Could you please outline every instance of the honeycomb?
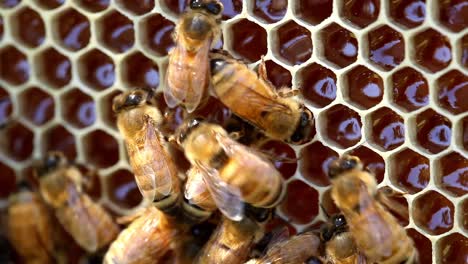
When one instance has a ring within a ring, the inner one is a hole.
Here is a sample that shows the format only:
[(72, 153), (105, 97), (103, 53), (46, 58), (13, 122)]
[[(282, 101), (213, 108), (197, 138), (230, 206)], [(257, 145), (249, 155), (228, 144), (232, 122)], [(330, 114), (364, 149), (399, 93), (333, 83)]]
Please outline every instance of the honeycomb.
[[(376, 175), (380, 187), (388, 186), (407, 193), (401, 202), (409, 205), (410, 219), (400, 219), (414, 240), (422, 258), (420, 263), (467, 263), (468, 252), (468, 6), (464, 0), (242, 0), (223, 0), (223, 41), (218, 45), (255, 67), (264, 55), (269, 78), (276, 87), (291, 86), (300, 90), (300, 96), (316, 117), (316, 132), (312, 141), (302, 146), (293, 146), (273, 141), (262, 146), (281, 157), (301, 158), (292, 163), (274, 162), (288, 182), (288, 194), (272, 224), (287, 224), (293, 233), (318, 225), (325, 217), (318, 204), (333, 212), (326, 171), (330, 161), (345, 152), (360, 156), (367, 168)], [(13, 192), (18, 179), (30, 175), (32, 161), (48, 150), (61, 150), (70, 158), (98, 168), (93, 194), (105, 207), (118, 214), (129, 213), (142, 202), (128, 163), (122, 139), (117, 131), (111, 107), (112, 98), (123, 90), (141, 86), (158, 87), (167, 66), (167, 53), (174, 45), (171, 35), (178, 17), (186, 7), (186, 0), (1, 0), (0, 5), (0, 123), (11, 120), (1, 133), (0, 146), (0, 208), (6, 208), (8, 195)], [(173, 118), (181, 117), (176, 111)]]

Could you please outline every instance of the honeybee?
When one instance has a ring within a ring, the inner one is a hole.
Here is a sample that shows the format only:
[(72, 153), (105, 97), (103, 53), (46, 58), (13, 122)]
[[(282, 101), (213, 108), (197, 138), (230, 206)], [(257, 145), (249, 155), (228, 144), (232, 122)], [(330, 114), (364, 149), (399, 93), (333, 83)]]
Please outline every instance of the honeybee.
[(376, 182), (374, 177), (370, 173), (363, 171), (361, 162), (358, 157), (346, 155), (331, 163), (329, 169), (329, 176), (332, 182), (331, 195), (334, 201), (345, 217), (351, 233), (356, 243), (358, 250), (364, 254), (370, 263), (414, 263), (417, 259), (417, 253), (414, 247), (413, 242), (391, 214), (384, 209), (380, 203), (375, 200), (376, 188)]
[(315, 263), (322, 263), (320, 257), (319, 246), (320, 248), (320, 239), (316, 235), (311, 232), (307, 232), (302, 234), (294, 236), (286, 240), (278, 242), (277, 243), (273, 242), (271, 246), (263, 257), (259, 259), (253, 259), (249, 260), (246, 264), (265, 264), (270, 263), (279, 264), (302, 263), (311, 261), (315, 260)]
[[(213, 53), (210, 60), (213, 88), (214, 92), (223, 103), (234, 113), (258, 128), (267, 136), (274, 139), (285, 141), (292, 144), (301, 144), (309, 140), (312, 135), (313, 125), (313, 116), (310, 110), (300, 103), (284, 94), (275, 91), (272, 84), (266, 78), (266, 71), (264, 63), (260, 64), (259, 69), (259, 76), (244, 64), (236, 60), (220, 54)], [(292, 91), (286, 94), (294, 94)]]
[(82, 248), (89, 252), (94, 252), (109, 244), (119, 233), (119, 228), (108, 213), (98, 204), (93, 202), (82, 190), (82, 186), (84, 182), (81, 172), (75, 167), (69, 164), (63, 154), (56, 152), (52, 152), (47, 154), (41, 165), (36, 170), (36, 174), (39, 179), (39, 189), (42, 196), (47, 205), (54, 209), (55, 215), (64, 228)]
[(221, 126), (204, 122), (199, 119), (193, 119), (185, 122), (176, 132), (176, 138), (178, 143), (184, 150), (187, 158), (202, 174), (212, 198), (222, 213), (232, 220), (239, 221), (243, 216), (244, 202), (256, 207), (267, 208), (273, 207), (281, 201), (284, 185), (282, 177), (272, 164), (249, 148), (233, 140)]
[(149, 207), (125, 229), (119, 235), (115, 241), (111, 245), (104, 259), (104, 264), (141, 264), (158, 263), (171, 249), (176, 237), (180, 235), (172, 222), (165, 214), (153, 207)]
[(166, 73), (165, 84), (163, 90), (165, 100), (168, 106), (172, 108), (181, 103), (189, 112), (194, 111), (203, 99), (207, 98), (207, 90), (210, 81), (209, 54), (210, 49), (216, 44), (220, 37), (219, 19), (223, 10), (223, 5), (216, 0), (190, 0), (190, 10), (181, 17), (176, 27), (174, 37), (176, 44), (175, 48), (169, 52), (169, 60)]
[(263, 229), (259, 225), (259, 224), (247, 217), (239, 221), (233, 221), (224, 217), (200, 253), (195, 263), (205, 264), (216, 263), (230, 264), (243, 263), (245, 262), (254, 243), (262, 234)]
[(30, 190), (29, 186), (22, 181), (18, 188), (19, 192), (9, 198), (9, 204), (7, 222), (7, 230), (11, 243), (25, 263), (45, 263), (43, 264), (53, 263), (55, 258), (53, 232), (53, 219), (47, 207), (38, 194)]
[(115, 97), (113, 101), (113, 109), (117, 116), (117, 126), (124, 138), (126, 145), (129, 158), (138, 187), (145, 198), (153, 202), (156, 207), (162, 211), (171, 215), (177, 214), (181, 198), (180, 191), (180, 184), (176, 167), (168, 151), (167, 142), (163, 135), (159, 132), (158, 128), (161, 124), (163, 119), (159, 110), (155, 107), (151, 105), (152, 93), (149, 91), (137, 89), (135, 90), (126, 92)]

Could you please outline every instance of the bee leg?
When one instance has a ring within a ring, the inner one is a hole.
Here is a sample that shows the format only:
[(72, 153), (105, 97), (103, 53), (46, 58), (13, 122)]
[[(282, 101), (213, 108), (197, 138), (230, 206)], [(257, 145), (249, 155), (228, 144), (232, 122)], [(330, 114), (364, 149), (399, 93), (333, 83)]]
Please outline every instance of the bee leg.
[(278, 90), (278, 96), (284, 98), (292, 97), (297, 95), (299, 94), (299, 90), (297, 89), (291, 89), (287, 87), (283, 87)]

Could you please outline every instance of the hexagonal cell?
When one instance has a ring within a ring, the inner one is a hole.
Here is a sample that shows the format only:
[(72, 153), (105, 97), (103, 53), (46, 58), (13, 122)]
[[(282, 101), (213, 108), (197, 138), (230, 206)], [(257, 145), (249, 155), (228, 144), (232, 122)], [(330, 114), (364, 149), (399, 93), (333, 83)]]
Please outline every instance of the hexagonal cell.
[(359, 142), (361, 138), (361, 131), (362, 125), (360, 116), (358, 113), (344, 105), (338, 104), (328, 109), (322, 114), (322, 118), (324, 118), (325, 126), (324, 130), (321, 132), (327, 137), (334, 142), (341, 148), (347, 148), (352, 146)]
[(75, 0), (79, 5), (81, 7), (86, 10), (90, 12), (99, 12), (104, 10), (107, 9), (110, 3), (110, 0)]
[(437, 31), (433, 29), (427, 29), (413, 37), (412, 43), (414, 48), (414, 59), (419, 65), (432, 72), (436, 72), (441, 70), (448, 66), (452, 59), (452, 55), (451, 46), (449, 41), (447, 37)]
[(68, 160), (75, 160), (77, 156), (76, 141), (74, 135), (67, 129), (61, 125), (55, 125), (47, 130), (43, 135), (42, 140), (44, 148), (43, 149), (43, 153), (46, 153), (50, 151), (60, 151), (66, 156)]
[(42, 125), (46, 123), (51, 120), (54, 116), (55, 109), (54, 98), (43, 90), (36, 87), (30, 87), (22, 93), (19, 97), (20, 105), (21, 103), (22, 114), (26, 119), (38, 126)]
[(12, 8), (19, 4), (22, 1), (20, 0), (5, 0), (0, 2), (0, 7), (5, 8)]
[(287, 217), (289, 221), (294, 223), (301, 224), (306, 224), (311, 222), (318, 214), (319, 210), (318, 206), (319, 202), (319, 193), (314, 189), (305, 183), (299, 180), (295, 180), (288, 183), (286, 196), (280, 206), (281, 210)]
[(60, 88), (68, 84), (72, 77), (72, 65), (69, 59), (65, 56), (53, 48), (48, 48), (40, 53), (35, 59), (35, 70), (37, 73), (37, 77), (46, 83), (49, 87), (56, 88)]
[(323, 107), (329, 104), (336, 99), (336, 94), (337, 90), (336, 81), (336, 76), (333, 71), (316, 63), (312, 64), (300, 69), (298, 73), (299, 75), (299, 87), (301, 93), (303, 97), (317, 107)]
[(91, 125), (95, 122), (96, 118), (96, 107), (92, 97), (88, 95), (79, 89), (76, 88), (70, 91), (69, 91), (61, 96), (62, 115), (65, 120), (72, 125), (78, 128), (83, 128)]
[(460, 138), (461, 136), (461, 141), (464, 148), (468, 151), (468, 117), (466, 117), (461, 121), (462, 123), (462, 133), (459, 133)]
[(44, 22), (38, 12), (28, 7), (25, 7), (14, 13), (11, 19), (13, 34), (18, 40), (21, 43), (29, 47), (35, 47), (39, 46), (44, 42), (46, 35)]
[(298, 65), (303, 63), (311, 57), (312, 53), (312, 44), (311, 35), (310, 31), (294, 22), (295, 21), (291, 20), (276, 29), (275, 35), (276, 36), (272, 38), (278, 41), (273, 45), (274, 51), (279, 59), (290, 65)]
[(394, 68), (400, 64), (404, 60), (405, 54), (405, 45), (403, 37), (401, 33), (390, 27), (385, 25), (372, 30), (368, 34), (368, 52), (369, 60), (381, 68), (385, 70), (390, 70)]
[(295, 6), (293, 6), (293, 11), (296, 17), (304, 21), (313, 25), (317, 25), (327, 18), (332, 14), (333, 2), (332, 0), (299, 0), (293, 2)]
[(468, 238), (460, 233), (454, 233), (444, 237), (437, 241), (436, 248), (436, 259), (438, 259), (439, 263), (444, 264), (461, 263), (465, 263), (468, 258)]
[(255, 0), (252, 6), (252, 11), (253, 15), (263, 22), (266, 23), (274, 23), (279, 21), (285, 16), (287, 9), (288, 1), (284, 0), (276, 1), (278, 0)]
[(130, 209), (140, 204), (142, 200), (142, 196), (136, 184), (134, 176), (129, 170), (121, 169), (114, 172), (106, 177), (106, 185), (108, 192), (108, 196), (111, 202), (120, 207), (126, 209)]
[(302, 158), (300, 164), (300, 171), (302, 176), (308, 181), (309, 181), (315, 185), (322, 186), (326, 186), (330, 185), (328, 174), (328, 169), (330, 162), (338, 158), (338, 153), (324, 145), (321, 142), (317, 141), (303, 148), (300, 155)]
[(467, 69), (468, 69), (468, 34), (464, 36), (463, 36), (460, 41), (460, 45), (461, 53), (460, 51), (461, 56), (460, 57), (460, 61), (461, 65)]
[(267, 34), (264, 28), (253, 22), (246, 19), (243, 19), (236, 22), (230, 26), (231, 42), (228, 44), (232, 50), (238, 55), (242, 57), (251, 62), (258, 61), (261, 57), (267, 53)]
[(339, 67), (345, 67), (351, 64), (356, 61), (358, 52), (358, 42), (354, 34), (348, 30), (333, 22), (332, 24), (320, 30), (320, 36), (323, 43), (322, 49), (323, 49), (322, 53), (325, 58)]
[(412, 214), (413, 219), (416, 224), (417, 225), (426, 232), (432, 235), (440, 235), (452, 229), (454, 217), (454, 206), (451, 201), (436, 191), (431, 190), (418, 197), (413, 201)]
[(267, 60), (269, 61), (265, 61), (265, 65), (267, 72), (267, 77), (270, 82), (277, 88), (286, 87), (291, 87), (292, 85), (292, 77), (290, 71), (286, 69), (280, 65), (271, 60)]
[(258, 148), (264, 153), (268, 153), (270, 159), (277, 170), (281, 172), (283, 178), (288, 179), (294, 175), (297, 168), (297, 164), (295, 151), (287, 144), (283, 142), (279, 141), (270, 140), (262, 143)]
[(89, 42), (91, 34), (90, 27), (90, 23), (88, 19), (83, 15), (74, 9), (68, 9), (60, 12), (58, 16), (53, 19), (53, 32), (55, 38), (63, 47), (73, 51), (79, 50), (87, 46)]
[(411, 194), (417, 193), (427, 187), (430, 180), (430, 167), (429, 160), (425, 157), (417, 153), (410, 149), (405, 149), (397, 153), (390, 157), (390, 168), (389, 174), (391, 182), (403, 190)]
[(0, 78), (14, 85), (20, 85), (24, 83), (29, 80), (30, 74), (30, 65), (28, 61), (26, 56), (13, 46), (9, 45), (0, 49), (0, 65), (8, 65), (8, 67), (0, 67)]
[(437, 1), (438, 5), (439, 22), (450, 30), (456, 32), (458, 32), (464, 29), (468, 28), (468, 6), (466, 2), (462, 0), (454, 0), (450, 1), (444, 0), (446, 1)]
[(352, 155), (359, 157), (362, 163), (365, 170), (371, 172), (375, 176), (377, 183), (382, 182), (384, 178), (385, 168), (385, 164), (384, 160), (380, 155), (368, 148), (364, 146), (359, 146), (346, 153)]
[(384, 89), (383, 81), (381, 77), (376, 73), (372, 71), (364, 66), (358, 65), (348, 72), (346, 74), (344, 79), (345, 83), (343, 92), (345, 96), (345, 98), (349, 98), (351, 102), (360, 108), (365, 109), (371, 108), (381, 102), (383, 97)]
[(129, 87), (152, 88), (156, 88), (159, 84), (160, 80), (159, 71), (157, 64), (152, 60), (146, 57), (140, 52), (137, 52), (130, 55), (124, 59), (122, 66), (122, 76), (124, 81)]
[(468, 159), (456, 152), (453, 152), (442, 157), (438, 161), (437, 172), (435, 176), (436, 180), (436, 183), (440, 188), (457, 197), (462, 196), (468, 193)]
[(153, 9), (155, 5), (155, 1), (153, 0), (116, 0), (117, 4), (121, 6), (122, 6), (122, 8), (134, 14), (138, 15), (142, 15), (149, 12)]
[(414, 69), (409, 67), (406, 67), (393, 73), (392, 76), (393, 94), (392, 99), (394, 103), (402, 108), (407, 111), (413, 111), (429, 104), (429, 87), (427, 81), (423, 75), (419, 72)]
[(345, 19), (349, 21), (355, 25), (361, 28), (365, 27), (376, 21), (379, 15), (380, 9), (380, 0), (344, 0), (341, 7), (339, 6), (340, 15)]
[(135, 40), (133, 22), (125, 16), (116, 11), (111, 11), (113, 12), (108, 13), (97, 21), (97, 26), (100, 33), (98, 36), (98, 40), (106, 47), (111, 50), (118, 53), (124, 52), (131, 48), (134, 44)]
[(96, 130), (86, 135), (83, 139), (85, 157), (87, 162), (94, 166), (98, 168), (106, 168), (111, 166), (115, 164), (119, 161), (119, 145), (115, 138), (109, 134), (104, 131), (100, 130)]
[(45, 9), (54, 9), (62, 5), (65, 1), (66, 0), (36, 0), (39, 6)]
[(405, 126), (403, 118), (389, 108), (385, 107), (377, 110), (371, 113), (369, 117), (369, 124), (372, 132), (370, 137), (372, 141), (385, 151), (392, 150), (400, 146), (404, 143), (405, 139)]
[(104, 53), (97, 49), (92, 49), (94, 50), (89, 51), (80, 57), (78, 63), (78, 67), (80, 76), (83, 81), (89, 86), (94, 89), (98, 90), (102, 90), (112, 86), (115, 81), (115, 68), (113, 60)]
[(159, 14), (154, 14), (147, 17), (141, 22), (142, 32), (142, 37), (140, 41), (142, 41), (142, 45), (146, 47), (155, 53), (159, 56), (163, 56), (167, 55), (169, 50), (173, 48), (175, 44), (172, 35), (176, 24)]
[(16, 187), (16, 174), (14, 170), (7, 165), (1, 162), (0, 163), (0, 170), (2, 173), (2, 183), (0, 186), (0, 199), (4, 199), (8, 198), (10, 194), (11, 194), (15, 191)]
[(9, 95), (8, 91), (0, 86), (0, 127), (2, 127), (7, 121), (11, 115), (13, 111), (13, 106), (10, 94)]
[(416, 229), (411, 228), (406, 230), (408, 236), (412, 239), (417, 250), (418, 251), (419, 263), (424, 263), (431, 264), (432, 262), (432, 244), (430, 240), (425, 236), (417, 231), (416, 230)]
[(465, 113), (468, 112), (468, 76), (464, 74), (457, 70), (452, 70), (443, 75), (437, 80), (438, 90), (438, 103), (443, 107), (449, 111), (455, 114)]
[(420, 146), (431, 153), (437, 153), (445, 149), (450, 145), (451, 139), (451, 122), (444, 116), (438, 113), (431, 109), (429, 109), (417, 115), (416, 124), (417, 140)]
[(390, 16), (395, 22), (408, 28), (412, 28), (420, 25), (424, 22), (426, 15), (426, 5), (425, 0), (394, 0), (389, 2)]
[(23, 161), (31, 157), (33, 151), (33, 147), (34, 133), (28, 128), (22, 124), (18, 122), (12, 122), (4, 129), (3, 133), (4, 133), (0, 139), (0, 146), (7, 157), (16, 161)]

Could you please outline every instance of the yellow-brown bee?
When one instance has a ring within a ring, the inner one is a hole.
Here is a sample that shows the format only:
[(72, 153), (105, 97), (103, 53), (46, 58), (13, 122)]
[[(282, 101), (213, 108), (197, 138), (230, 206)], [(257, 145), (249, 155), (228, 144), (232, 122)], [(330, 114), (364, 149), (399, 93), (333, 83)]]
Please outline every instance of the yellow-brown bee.
[(224, 6), (216, 0), (190, 0), (190, 9), (180, 19), (176, 27), (174, 37), (176, 44), (175, 48), (169, 52), (169, 60), (166, 73), (165, 85), (163, 91), (165, 100), (168, 106), (172, 108), (180, 104), (184, 106), (188, 112), (194, 111), (197, 107), (207, 96), (210, 79), (209, 54), (210, 49), (216, 44), (220, 36), (219, 20)]
[(25, 263), (49, 264), (55, 261), (54, 241), (53, 234), (54, 230), (52, 217), (49, 210), (40, 196), (36, 193), (30, 190), (28, 186), (24, 183), (19, 186), (19, 192), (10, 197), (9, 204), (7, 222), (7, 230), (10, 242)]
[(104, 264), (143, 264), (158, 263), (173, 248), (173, 244), (180, 233), (175, 227), (173, 221), (160, 211), (153, 207), (149, 207), (125, 229), (121, 233), (111, 245), (105, 257)]
[(176, 132), (177, 141), (184, 150), (186, 156), (193, 166), (200, 170), (213, 199), (222, 213), (231, 219), (239, 221), (243, 216), (244, 202), (256, 207), (269, 208), (273, 207), (281, 201), (284, 185), (282, 176), (271, 163), (249, 148), (233, 140), (221, 126), (204, 122), (198, 119), (192, 119), (184, 123)]
[(36, 171), (39, 181), (39, 189), (42, 196), (47, 205), (54, 209), (55, 215), (60, 223), (64, 228), (82, 248), (89, 252), (94, 252), (109, 244), (119, 234), (119, 228), (110, 215), (98, 204), (92, 201), (87, 194), (82, 191), (82, 187), (84, 180), (81, 173), (77, 168), (70, 164), (62, 154), (57, 152), (50, 152)]
[(383, 207), (380, 203), (376, 201), (375, 196), (377, 190), (375, 178), (369, 173), (362, 169), (362, 164), (357, 156), (344, 156), (339, 159), (332, 162), (329, 168), (329, 176), (332, 182), (331, 195), (336, 205), (342, 212), (345, 217), (351, 233), (356, 243), (358, 250), (364, 254), (370, 263), (414, 263), (417, 259), (417, 254), (412, 241), (405, 232), (404, 228), (400, 226), (395, 218), (388, 212)]
[(259, 225), (259, 224), (247, 217), (240, 221), (233, 221), (224, 217), (200, 253), (195, 263), (206, 264), (213, 264), (217, 263), (230, 264), (238, 264), (243, 263), (247, 260), (249, 252), (257, 239), (263, 235), (263, 230)]
[(266, 70), (263, 61), (259, 68), (259, 76), (244, 64), (236, 60), (220, 54), (213, 54), (210, 59), (213, 88), (214, 92), (223, 103), (234, 113), (258, 128), (266, 135), (271, 138), (288, 142), (294, 144), (301, 144), (310, 139), (313, 129), (313, 116), (310, 110), (294, 99), (281, 94), (275, 91), (272, 84), (266, 78)]
[(285, 264), (298, 263), (298, 264), (314, 260), (314, 263), (321, 263), (319, 248), (320, 246), (320, 239), (316, 235), (311, 232), (307, 232), (292, 237), (286, 240), (275, 243), (273, 242), (264, 256), (259, 259), (251, 259), (245, 264)]
[(156, 207), (162, 211), (171, 215), (175, 215), (178, 211), (180, 205), (181, 197), (180, 181), (178, 177), (178, 172), (174, 162), (169, 154), (167, 142), (158, 129), (163, 121), (161, 113), (155, 106), (151, 105), (151, 91), (136, 89), (119, 95), (113, 99), (113, 109), (117, 116), (117, 125), (125, 141), (129, 158), (138, 187), (145, 198), (153, 202)]

